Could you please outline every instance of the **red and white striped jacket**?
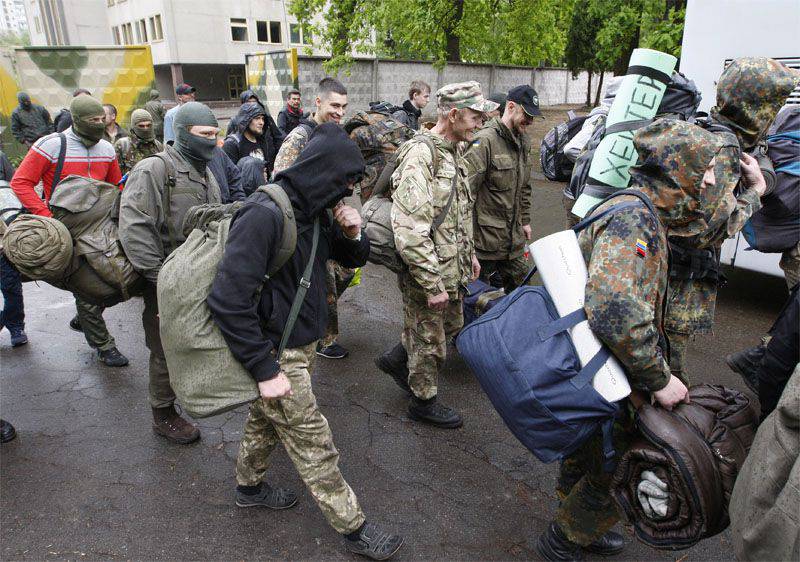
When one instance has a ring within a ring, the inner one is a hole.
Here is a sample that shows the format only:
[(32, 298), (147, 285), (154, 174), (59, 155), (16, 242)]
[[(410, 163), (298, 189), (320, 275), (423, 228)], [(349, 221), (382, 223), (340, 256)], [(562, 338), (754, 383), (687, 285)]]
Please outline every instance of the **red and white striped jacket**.
[[(21, 163), (11, 182), (11, 187), (24, 207), (31, 213), (44, 216), (53, 216), (48, 207), (52, 185), (61, 145), (60, 135), (56, 133), (44, 137), (35, 142)], [(66, 155), (60, 178), (65, 178), (69, 175), (77, 175), (107, 182), (116, 185), (122, 177), (113, 146), (107, 141), (102, 139), (95, 145), (87, 148), (70, 127), (63, 132), (66, 138)], [(45, 198), (39, 197), (34, 188), (40, 181), (43, 183)]]

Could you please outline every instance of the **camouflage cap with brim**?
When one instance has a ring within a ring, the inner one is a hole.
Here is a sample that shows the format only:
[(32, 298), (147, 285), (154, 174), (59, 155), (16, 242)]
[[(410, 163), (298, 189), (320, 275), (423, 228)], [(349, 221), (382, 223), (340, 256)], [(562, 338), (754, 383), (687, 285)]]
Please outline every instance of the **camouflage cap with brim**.
[(436, 94), (439, 108), (446, 109), (470, 109), (484, 113), (497, 109), (499, 104), (484, 97), (481, 91), (480, 84), (474, 80), (468, 82), (449, 84), (438, 90)]

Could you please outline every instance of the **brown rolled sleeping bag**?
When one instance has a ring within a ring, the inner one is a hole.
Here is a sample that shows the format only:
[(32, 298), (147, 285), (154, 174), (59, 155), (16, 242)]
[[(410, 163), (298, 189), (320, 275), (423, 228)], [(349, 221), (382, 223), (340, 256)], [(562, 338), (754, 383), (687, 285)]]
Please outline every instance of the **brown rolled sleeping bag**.
[[(622, 457), (615, 472), (611, 489), (614, 499), (633, 527), (637, 538), (653, 548), (671, 550), (687, 549), (701, 540), (718, 534), (729, 525), (728, 506), (736, 478), (750, 449), (757, 428), (758, 414), (747, 396), (735, 390), (716, 385), (702, 384), (689, 389), (690, 404), (681, 404), (671, 411), (656, 406), (644, 405), (637, 412), (637, 427), (640, 434)], [(645, 470), (667, 484), (666, 514), (649, 517), (641, 504), (637, 491)]]
[(24, 214), (19, 216), (6, 228), (2, 238), (2, 250), (6, 257), (19, 271), (24, 276), (31, 280), (43, 280), (49, 282), (59, 282), (68, 274), (72, 267), (73, 255), (73, 240), (66, 226), (56, 219), (36, 215)]

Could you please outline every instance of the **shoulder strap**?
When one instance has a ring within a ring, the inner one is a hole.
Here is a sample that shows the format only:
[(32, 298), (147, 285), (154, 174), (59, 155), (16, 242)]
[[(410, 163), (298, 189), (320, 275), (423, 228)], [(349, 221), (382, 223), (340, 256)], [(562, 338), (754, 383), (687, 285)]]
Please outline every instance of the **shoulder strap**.
[(176, 179), (177, 169), (171, 157), (165, 152), (158, 152), (147, 157), (154, 157), (159, 159), (164, 163), (167, 173), (167, 181), (162, 190), (162, 207), (165, 215), (168, 234), (170, 241), (170, 247), (167, 255), (177, 248), (177, 234), (171, 219), (172, 219), (170, 202), (172, 190), (176, 184)]
[(270, 184), (258, 187), (256, 191), (266, 194), (280, 209), (283, 221), (283, 230), (282, 234), (281, 245), (269, 266), (267, 274), (267, 279), (273, 276), (276, 272), (282, 268), (295, 252), (297, 240), (297, 227), (294, 212), (290, 201), (285, 191), (278, 184)]
[(312, 247), (310, 255), (301, 279), (286, 322), (279, 346), (277, 357), (279, 361), (287, 343), (298, 317), (307, 292), (311, 285), (311, 276), (313, 271), (313, 267), (317, 251), (320, 233), (320, 228), (319, 217), (314, 221)]
[[(59, 154), (52, 182), (50, 195), (52, 195), (56, 187), (60, 180), (65, 160), (67, 145), (66, 136), (62, 133), (58, 133), (60, 140), (60, 147)], [(46, 196), (43, 189), (42, 197), (45, 198)]]
[[(456, 168), (451, 185), (451, 190), (446, 205), (438, 215), (434, 219), (432, 223), (431, 232), (436, 231), (443, 223), (452, 205), (457, 187), (458, 177), (458, 169)], [(425, 135), (420, 135), (421, 140), (428, 146), (432, 153), (432, 174), (434, 178), (437, 175), (440, 164), (440, 155), (433, 141)]]

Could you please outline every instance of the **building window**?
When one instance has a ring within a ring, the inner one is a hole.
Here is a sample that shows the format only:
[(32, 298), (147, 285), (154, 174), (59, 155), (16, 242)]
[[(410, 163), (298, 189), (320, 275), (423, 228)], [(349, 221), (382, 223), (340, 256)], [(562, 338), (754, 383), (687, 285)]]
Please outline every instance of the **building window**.
[(230, 18), (231, 31), (231, 35), (232, 41), (237, 42), (248, 42), (248, 32), (247, 23), (246, 19), (242, 18)]
[(150, 36), (152, 41), (159, 41), (163, 40), (163, 32), (161, 18), (161, 14), (157, 14), (154, 16), (149, 18), (150, 32)]
[(291, 23), (289, 27), (290, 27), (290, 41), (292, 44), (296, 44), (300, 45), (305, 44), (311, 44), (311, 34), (309, 30), (304, 30), (301, 24), (297, 23)]
[(147, 20), (141, 19), (136, 22), (137, 32), (137, 38), (139, 38), (141, 43), (148, 43), (148, 35), (146, 21)]
[(107, 0), (107, 6), (111, 7), (112, 6), (115, 4), (115, 0)]
[(228, 79), (229, 95), (231, 99), (236, 99), (240, 97), (242, 93), (245, 89), (245, 82), (243, 74), (229, 74)]
[(121, 40), (120, 31), (119, 27), (115, 26), (112, 29), (113, 40), (115, 45), (120, 45), (122, 44)]
[(134, 39), (133, 34), (132, 23), (126, 23), (121, 25), (122, 33), (122, 40), (124, 45), (129, 45), (133, 44)]
[(34, 16), (34, 20), (35, 28), (37, 33), (41, 33), (41, 28), (40, 21), (38, 16)]
[(277, 21), (256, 21), (257, 35), (257, 42), (278, 44), (282, 43), (281, 30), (281, 24)]

